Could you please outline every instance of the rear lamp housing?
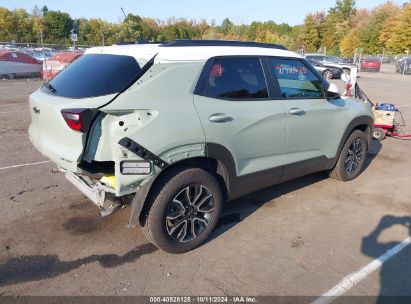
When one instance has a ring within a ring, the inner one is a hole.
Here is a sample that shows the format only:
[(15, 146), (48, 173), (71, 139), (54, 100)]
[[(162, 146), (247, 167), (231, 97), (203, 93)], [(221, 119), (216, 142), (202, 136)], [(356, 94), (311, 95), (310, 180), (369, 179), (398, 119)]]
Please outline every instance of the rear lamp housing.
[(121, 161), (120, 166), (120, 170), (121, 174), (126, 175), (150, 175), (152, 172), (152, 163), (149, 161), (132, 161), (126, 160), (128, 161)]
[(84, 132), (82, 133), (87, 132), (87, 131), (90, 126), (93, 116), (93, 111), (90, 109), (62, 109), (61, 113), (69, 128), (75, 131)]

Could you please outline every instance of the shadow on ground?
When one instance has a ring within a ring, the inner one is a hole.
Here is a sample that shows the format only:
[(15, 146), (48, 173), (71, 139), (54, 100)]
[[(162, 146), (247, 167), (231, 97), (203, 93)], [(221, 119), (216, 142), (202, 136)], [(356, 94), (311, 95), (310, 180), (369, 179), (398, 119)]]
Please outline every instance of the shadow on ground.
[[(324, 172), (320, 172), (309, 175), (276, 185), (256, 192), (230, 202), (223, 207), (223, 215), (218, 223), (217, 228), (208, 240), (208, 242), (224, 233), (249, 216), (265, 204), (282, 196), (292, 192), (312, 185), (328, 178), (328, 175)], [(382, 146), (380, 142), (376, 140), (372, 140), (371, 145), (367, 154), (362, 170), (365, 171), (370, 165), (374, 159), (382, 149)]]
[(148, 255), (158, 250), (153, 244), (144, 244), (131, 250), (124, 255), (120, 256), (115, 254), (91, 255), (87, 257), (78, 259), (71, 261), (61, 261), (57, 255), (47, 255), (43, 256), (39, 255), (13, 257), (6, 262), (0, 265), (0, 286), (3, 286), (51, 278), (67, 273), (84, 265), (97, 262), (104, 268), (114, 268), (122, 265), (126, 263), (132, 263), (144, 255)]
[[(411, 282), (410, 278), (411, 268), (411, 246), (408, 245), (401, 251), (383, 263), (380, 272), (380, 291), (377, 303), (381, 304), (390, 303), (410, 303), (411, 299)], [(385, 254), (392, 249), (396, 252), (402, 245), (400, 241), (394, 242), (380, 242), (379, 238), (383, 231), (397, 225), (402, 225), (406, 227), (411, 237), (411, 216), (399, 217), (387, 215), (383, 217), (371, 234), (363, 238), (361, 250), (363, 254), (377, 259), (383, 262), (387, 257)], [(396, 245), (400, 246), (393, 249)]]

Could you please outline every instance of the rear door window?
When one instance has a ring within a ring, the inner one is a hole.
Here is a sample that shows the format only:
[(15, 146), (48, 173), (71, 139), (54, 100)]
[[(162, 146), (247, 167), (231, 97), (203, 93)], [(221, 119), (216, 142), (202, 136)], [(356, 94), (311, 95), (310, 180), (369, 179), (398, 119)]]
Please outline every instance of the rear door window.
[(325, 97), (325, 91), (323, 83), (302, 61), (289, 59), (273, 59), (269, 59), (270, 68), (278, 83), (282, 99), (320, 99)]
[(261, 63), (259, 58), (219, 58), (214, 60), (206, 80), (206, 95), (213, 98), (240, 100), (261, 99), (268, 98), (268, 91)]
[(63, 97), (72, 98), (81, 98), (96, 97), (118, 93), (128, 86), (131, 82), (135, 80), (141, 69), (134, 57), (130, 56), (103, 54), (85, 54), (55, 76), (49, 83), (52, 87), (53, 94)]

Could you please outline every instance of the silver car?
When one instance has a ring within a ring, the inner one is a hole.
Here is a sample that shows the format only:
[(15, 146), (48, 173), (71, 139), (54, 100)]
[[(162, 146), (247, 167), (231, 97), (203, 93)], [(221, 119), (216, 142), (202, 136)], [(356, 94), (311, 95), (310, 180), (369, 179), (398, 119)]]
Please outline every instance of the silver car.
[(303, 56), (307, 59), (310, 59), (315, 60), (321, 63), (329, 66), (336, 67), (341, 69), (346, 73), (350, 73), (352, 68), (358, 68), (358, 66), (354, 64), (344, 63), (340, 58), (333, 56), (327, 56), (323, 54), (306, 54)]

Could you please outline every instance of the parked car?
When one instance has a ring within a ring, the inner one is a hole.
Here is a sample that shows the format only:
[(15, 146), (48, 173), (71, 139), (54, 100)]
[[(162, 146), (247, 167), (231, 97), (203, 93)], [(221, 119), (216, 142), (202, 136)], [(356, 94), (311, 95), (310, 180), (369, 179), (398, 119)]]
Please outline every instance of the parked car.
[(407, 57), (404, 57), (398, 60), (396, 64), (396, 71), (397, 73), (406, 74), (411, 74), (411, 56)]
[(38, 77), (41, 75), (42, 67), (42, 63), (27, 54), (23, 52), (17, 51), (4, 50), (0, 50), (0, 76), (10, 79), (17, 77)]
[(333, 56), (328, 56), (321, 54), (305, 54), (304, 58), (315, 60), (326, 65), (335, 67), (340, 68), (345, 72), (343, 73), (350, 73), (352, 68), (355, 67), (359, 68), (358, 67), (357, 65), (348, 63), (344, 63), (340, 58)]
[(381, 67), (381, 59), (377, 57), (366, 57), (368, 58), (364, 58), (361, 62), (361, 67), (360, 65), (361, 72), (365, 71), (372, 72), (379, 72)]
[(354, 63), (354, 59), (352, 58), (341, 58), (341, 60), (343, 63), (347, 63), (352, 64)]
[(46, 79), (50, 79), (54, 77), (54, 76), (64, 69), (70, 64), (83, 55), (83, 53), (81, 52), (61, 51), (63, 52), (57, 52), (52, 55), (48, 60), (43, 62), (43, 78)]
[(343, 72), (343, 70), (339, 68), (334, 67), (325, 65), (315, 60), (311, 59), (307, 59), (308, 62), (320, 73), (327, 79), (339, 79), (341, 76)]
[(205, 241), (218, 223), (223, 203), (259, 189), (317, 171), (330, 170), (330, 176), (343, 181), (352, 180), (360, 174), (371, 138), (373, 123), (373, 114), (368, 104), (359, 100), (346, 98), (342, 101), (336, 86), (328, 82), (302, 57), (277, 45), (244, 42), (180, 40), (161, 45), (138, 45), (99, 47), (92, 48), (29, 97), (31, 120), (29, 131), (30, 140), (37, 149), (65, 172), (66, 178), (100, 208), (102, 216), (107, 216), (126, 206), (131, 205), (129, 226), (140, 225), (148, 239), (158, 247), (168, 252), (179, 253), (191, 250)]

